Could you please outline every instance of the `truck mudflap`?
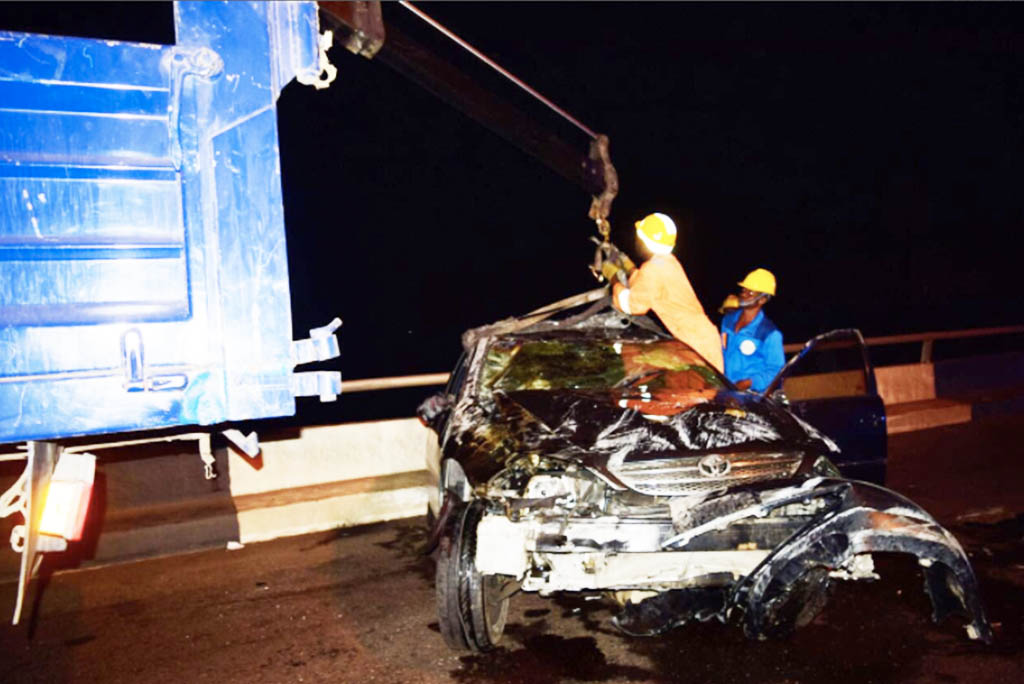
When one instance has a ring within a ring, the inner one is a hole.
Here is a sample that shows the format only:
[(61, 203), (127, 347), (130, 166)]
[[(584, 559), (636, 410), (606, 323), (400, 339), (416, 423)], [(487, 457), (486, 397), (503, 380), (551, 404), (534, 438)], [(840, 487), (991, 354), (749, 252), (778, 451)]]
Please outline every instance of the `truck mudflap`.
[(993, 634), (981, 603), (975, 575), (964, 551), (954, 536), (917, 505), (891, 490), (864, 482), (826, 479), (807, 489), (807, 498), (814, 498), (818, 492), (832, 502), (828, 508), (768, 555), (759, 566), (736, 585), (728, 599), (727, 611), (742, 610), (744, 630), (748, 637), (759, 638), (784, 634), (810, 621), (823, 606), (830, 581), (836, 577), (848, 579), (877, 577), (863, 561), (871, 553), (903, 553), (915, 556), (923, 570), (926, 591), (932, 601), (934, 622), (938, 622), (952, 614), (964, 616), (968, 637), (990, 643)]

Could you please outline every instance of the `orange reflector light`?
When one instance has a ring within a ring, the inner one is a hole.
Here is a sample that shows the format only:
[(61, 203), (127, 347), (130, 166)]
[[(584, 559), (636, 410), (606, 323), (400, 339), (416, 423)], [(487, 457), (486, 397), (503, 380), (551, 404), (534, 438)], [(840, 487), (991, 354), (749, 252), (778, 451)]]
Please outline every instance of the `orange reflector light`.
[(54, 471), (47, 493), (39, 533), (59, 537), (72, 541), (80, 541), (92, 492), (95, 473), (95, 456), (90, 454), (62, 453)]

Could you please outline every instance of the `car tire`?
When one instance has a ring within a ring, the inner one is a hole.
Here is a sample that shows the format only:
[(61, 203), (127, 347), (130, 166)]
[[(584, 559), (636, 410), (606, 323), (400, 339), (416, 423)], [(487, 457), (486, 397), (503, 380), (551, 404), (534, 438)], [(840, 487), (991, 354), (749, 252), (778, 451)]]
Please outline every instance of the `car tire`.
[(440, 538), (435, 581), (438, 613), (440, 630), (447, 644), (455, 650), (467, 650), (480, 653), (493, 650), (499, 642), (505, 627), (509, 601), (508, 596), (503, 596), (508, 577), (493, 575), (482, 575), (475, 569), (476, 530), (484, 511), (484, 502), (477, 500), (455, 512)]

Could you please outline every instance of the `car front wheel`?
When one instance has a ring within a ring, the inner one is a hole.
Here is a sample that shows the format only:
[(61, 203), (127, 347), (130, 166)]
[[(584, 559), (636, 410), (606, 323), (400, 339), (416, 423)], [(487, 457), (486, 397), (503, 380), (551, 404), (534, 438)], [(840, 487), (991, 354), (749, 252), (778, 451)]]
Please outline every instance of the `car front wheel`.
[(475, 561), (477, 528), (485, 508), (484, 502), (476, 500), (454, 512), (440, 539), (435, 581), (440, 630), (447, 644), (453, 649), (486, 652), (495, 648), (504, 630), (509, 604), (507, 593), (510, 578), (498, 575), (482, 575), (476, 570)]

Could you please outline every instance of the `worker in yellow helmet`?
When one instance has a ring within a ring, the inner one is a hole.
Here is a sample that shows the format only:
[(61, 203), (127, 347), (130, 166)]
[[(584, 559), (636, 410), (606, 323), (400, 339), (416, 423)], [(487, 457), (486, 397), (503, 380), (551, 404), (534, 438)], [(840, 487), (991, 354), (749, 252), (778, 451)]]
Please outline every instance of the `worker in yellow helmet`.
[(613, 301), (616, 308), (626, 314), (641, 315), (651, 310), (655, 312), (671, 334), (690, 346), (715, 368), (723, 370), (722, 346), (716, 328), (705, 313), (681, 264), (672, 254), (676, 239), (677, 229), (671, 218), (664, 214), (654, 213), (635, 223), (637, 237), (644, 251), (651, 255), (629, 277), (628, 286), (616, 282), (613, 287)]
[(736, 294), (729, 294), (724, 300), (718, 311), (719, 314), (723, 314), (729, 313), (739, 308), (739, 300)]
[(721, 324), (721, 345), (723, 349), (726, 376), (740, 389), (752, 389), (759, 392), (764, 391), (785, 364), (782, 334), (762, 310), (764, 306), (776, 293), (776, 278), (769, 270), (758, 268), (750, 272), (739, 284), (738, 309), (724, 315)]

